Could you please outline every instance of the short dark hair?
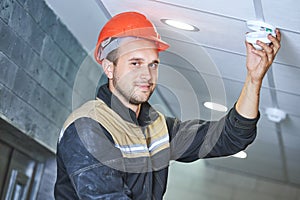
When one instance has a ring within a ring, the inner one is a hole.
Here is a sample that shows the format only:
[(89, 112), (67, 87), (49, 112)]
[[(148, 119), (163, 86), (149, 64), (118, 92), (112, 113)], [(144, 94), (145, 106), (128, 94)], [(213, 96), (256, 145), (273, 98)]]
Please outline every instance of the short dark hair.
[(117, 65), (118, 61), (118, 55), (119, 57), (118, 52), (118, 48), (113, 50), (106, 56), (106, 59), (110, 61), (115, 65)]

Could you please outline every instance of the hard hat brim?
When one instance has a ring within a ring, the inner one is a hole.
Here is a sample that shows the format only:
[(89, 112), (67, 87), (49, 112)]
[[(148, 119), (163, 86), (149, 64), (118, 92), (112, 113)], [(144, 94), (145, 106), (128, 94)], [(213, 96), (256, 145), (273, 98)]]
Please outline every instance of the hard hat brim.
[[(164, 41), (156, 37), (151, 37), (139, 36), (139, 38), (144, 39), (155, 42), (156, 48), (157, 46), (157, 51), (159, 52), (164, 51), (169, 48), (170, 45)], [(101, 64), (103, 59), (101, 59), (99, 54), (100, 52), (99, 53), (101, 46), (100, 42), (96, 47), (94, 52), (94, 56), (96, 60), (99, 64)]]

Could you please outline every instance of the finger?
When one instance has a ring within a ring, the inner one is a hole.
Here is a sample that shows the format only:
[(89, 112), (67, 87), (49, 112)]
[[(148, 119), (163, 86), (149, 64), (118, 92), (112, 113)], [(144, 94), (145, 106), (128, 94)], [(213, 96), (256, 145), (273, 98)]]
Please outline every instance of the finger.
[(246, 41), (245, 42), (247, 51), (249, 52), (253, 51), (251, 50), (254, 49), (253, 45), (250, 43)]
[(269, 33), (268, 38), (272, 43), (275, 48), (278, 49), (280, 48), (280, 40), (277, 40), (279, 39), (275, 37), (270, 34)]
[(281, 34), (279, 30), (277, 28), (276, 30), (276, 37), (275, 37), (271, 35), (268, 36), (268, 38), (272, 43), (272, 47), (274, 50), (274, 51), (276, 55), (281, 46), (280, 44), (281, 38)]
[(255, 50), (255, 46), (254, 48), (253, 44), (249, 43), (250, 42), (245, 41), (246, 49), (248, 55), (253, 54), (252, 51), (253, 50)]
[[(265, 52), (268, 59), (268, 62), (271, 63), (272, 63), (278, 50), (275, 46), (274, 44), (269, 44), (271, 45), (261, 42), (262, 41), (257, 41), (257, 45), (261, 46), (264, 52)], [(269, 37), (273, 37), (274, 40), (274, 37), (272, 36), (267, 36)]]
[(273, 45), (269, 45), (264, 43), (260, 41), (258, 41), (258, 45), (260, 45), (263, 49), (263, 51), (265, 51), (267, 57), (269, 62), (272, 62), (275, 56), (274, 52)]
[(260, 46), (261, 48), (262, 46), (262, 49), (268, 53), (270, 53), (272, 50), (273, 52), (273, 50), (270, 45), (263, 42), (259, 40), (257, 40), (256, 44)]
[[(253, 53), (257, 55), (261, 58), (261, 62), (266, 63), (268, 62), (269, 58), (266, 51), (262, 50), (259, 50), (253, 49), (252, 52)], [(261, 44), (263, 48), (263, 45), (265, 45), (265, 44)], [(261, 43), (263, 42), (259, 42), (257, 43)]]
[(277, 29), (275, 30), (276, 36), (276, 37), (280, 43), (281, 39), (281, 33), (279, 29)]

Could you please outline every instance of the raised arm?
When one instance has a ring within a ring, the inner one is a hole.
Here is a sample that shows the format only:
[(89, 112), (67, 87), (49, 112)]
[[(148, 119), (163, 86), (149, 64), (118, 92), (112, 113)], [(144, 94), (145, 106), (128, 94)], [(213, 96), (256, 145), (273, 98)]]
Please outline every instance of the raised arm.
[(268, 45), (257, 40), (257, 44), (263, 48), (262, 50), (256, 50), (251, 44), (246, 42), (247, 56), (246, 62), (247, 70), (247, 74), (245, 82), (243, 88), (239, 97), (236, 104), (236, 109), (239, 114), (246, 118), (255, 118), (258, 114), (259, 100), (260, 92), (262, 84), (263, 79), (269, 68), (273, 62), (275, 57), (277, 53), (280, 48), (281, 35), (279, 30), (277, 28), (276, 33), (276, 38), (271, 35), (267, 36), (272, 43)]

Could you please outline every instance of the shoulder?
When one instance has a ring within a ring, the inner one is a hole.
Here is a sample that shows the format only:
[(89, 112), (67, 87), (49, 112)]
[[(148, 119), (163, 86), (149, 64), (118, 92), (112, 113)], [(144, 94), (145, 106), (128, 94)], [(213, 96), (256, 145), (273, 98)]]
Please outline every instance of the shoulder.
[(60, 134), (59, 143), (63, 142), (64, 143), (68, 142), (70, 145), (78, 140), (85, 140), (86, 138), (87, 137), (96, 139), (107, 139), (112, 142), (113, 141), (110, 135), (104, 127), (98, 122), (91, 118), (87, 117), (82, 117), (77, 119), (69, 125), (66, 129), (62, 129)]
[(69, 145), (75, 143), (80, 139), (79, 134), (79, 133), (83, 131), (86, 132), (91, 132), (89, 131), (93, 129), (93, 127), (101, 126), (98, 123), (91, 119), (86, 117), (82, 117), (77, 119), (69, 125), (64, 129), (62, 129), (60, 135), (58, 143), (58, 145), (67, 143)]

